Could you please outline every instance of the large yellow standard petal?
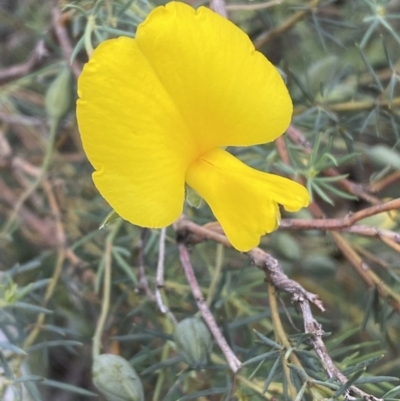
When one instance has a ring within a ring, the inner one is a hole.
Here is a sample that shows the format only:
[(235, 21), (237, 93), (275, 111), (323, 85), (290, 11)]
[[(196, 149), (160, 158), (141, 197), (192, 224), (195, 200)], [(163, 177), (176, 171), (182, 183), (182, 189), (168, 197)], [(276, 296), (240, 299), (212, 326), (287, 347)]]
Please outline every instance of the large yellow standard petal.
[(278, 228), (280, 216), (278, 204), (282, 204), (287, 211), (297, 211), (309, 204), (309, 194), (303, 186), (289, 179), (258, 171), (247, 166), (224, 150), (216, 148), (197, 159), (189, 168), (186, 175), (186, 182), (203, 197), (209, 205), (215, 216), (221, 225), (232, 246), (240, 251), (247, 251), (258, 245), (261, 236)]
[(186, 169), (198, 154), (195, 145), (177, 107), (158, 78), (148, 60), (139, 49), (134, 39), (122, 38), (106, 41), (98, 47), (85, 67), (78, 83), (77, 117), (84, 149), (91, 163), (97, 171), (93, 175), (94, 182), (99, 191), (117, 213), (125, 219), (137, 225), (156, 228), (170, 225), (182, 211), (184, 199), (184, 183)]
[(195, 10), (190, 6), (177, 2), (170, 2), (164, 7), (156, 7), (138, 28), (136, 36), (137, 44), (149, 62), (181, 113), (192, 134), (196, 139), (203, 153), (217, 146), (244, 146), (263, 143), (274, 140), (285, 131), (290, 122), (292, 111), (292, 103), (284, 83), (276, 69), (261, 53), (257, 52), (247, 35), (232, 23), (205, 7)]

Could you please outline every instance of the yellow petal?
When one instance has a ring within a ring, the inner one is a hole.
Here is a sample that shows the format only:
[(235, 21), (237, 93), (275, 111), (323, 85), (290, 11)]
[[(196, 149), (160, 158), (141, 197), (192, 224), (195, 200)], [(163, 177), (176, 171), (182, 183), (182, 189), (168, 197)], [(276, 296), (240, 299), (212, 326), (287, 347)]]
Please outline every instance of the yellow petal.
[(280, 216), (278, 204), (283, 205), (288, 211), (296, 211), (309, 204), (309, 194), (303, 186), (289, 179), (265, 173), (252, 169), (227, 152), (221, 149), (214, 149), (204, 155), (191, 164), (186, 175), (186, 182), (206, 200), (233, 247), (241, 251), (247, 251), (259, 244), (261, 236), (278, 228)]
[(193, 159), (196, 151), (188, 129), (174, 103), (160, 82), (152, 67), (140, 51), (134, 39), (122, 38), (106, 41), (97, 48), (83, 71), (78, 83), (78, 91), (80, 98), (77, 104), (77, 117), (84, 149), (90, 161), (97, 171), (93, 175), (95, 185), (114, 210), (123, 218), (137, 225), (156, 228), (171, 224), (179, 215), (183, 208), (185, 171)]
[(256, 51), (248, 36), (232, 23), (207, 8), (200, 7), (197, 11), (185, 4), (171, 1), (164, 7), (157, 7), (138, 28), (136, 38), (139, 48), (147, 58), (160, 80), (179, 109), (192, 134), (198, 143), (202, 154), (217, 146), (244, 146), (269, 142), (282, 134), (289, 124), (292, 112), (292, 103), (282, 79), (273, 65), (260, 53)]

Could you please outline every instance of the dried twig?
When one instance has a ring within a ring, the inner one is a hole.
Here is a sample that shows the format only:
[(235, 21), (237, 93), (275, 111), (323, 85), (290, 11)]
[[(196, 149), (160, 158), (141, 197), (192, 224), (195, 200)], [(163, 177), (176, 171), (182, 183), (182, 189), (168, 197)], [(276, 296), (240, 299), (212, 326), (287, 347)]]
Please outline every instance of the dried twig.
[(180, 258), (186, 277), (199, 310), (203, 318), (224, 355), (229, 366), (232, 372), (235, 373), (240, 369), (241, 363), (229, 346), (218, 327), (216, 322), (206, 303), (194, 273), (190, 260), (189, 254), (185, 244), (179, 242), (179, 252)]
[(280, 5), (285, 0), (271, 0), (266, 2), (254, 4), (230, 4), (225, 6), (225, 9), (231, 11), (241, 11), (245, 10), (247, 11), (252, 10), (250, 11), (260, 10), (272, 7), (273, 6)]
[(48, 53), (47, 49), (45, 48), (45, 44), (42, 38), (37, 44), (26, 62), (1, 69), (0, 70), (0, 82), (4, 82), (19, 78), (27, 75), (44, 60)]
[[(299, 302), (303, 317), (305, 333), (310, 334), (310, 340), (315, 351), (324, 365), (324, 368), (330, 378), (336, 378), (341, 384), (345, 384), (348, 381), (346, 376), (341, 373), (334, 363), (322, 339), (324, 332), (321, 326), (313, 317), (309, 302), (305, 300)], [(346, 392), (345, 399), (350, 400), (360, 398), (364, 400), (375, 401), (382, 401), (378, 398), (366, 393), (355, 386), (351, 386)]]
[(268, 43), (277, 36), (282, 34), (293, 28), (296, 24), (298, 22), (307, 16), (309, 12), (313, 12), (311, 11), (318, 6), (320, 0), (312, 0), (304, 9), (296, 12), (296, 13), (286, 20), (280, 25), (264, 33), (257, 37), (254, 41), (254, 46), (258, 49), (262, 47)]
[[(282, 219), (280, 226), (282, 228), (311, 229), (333, 230), (351, 227), (360, 220), (373, 215), (398, 209), (400, 209), (400, 198), (395, 199), (366, 208), (354, 213), (350, 213), (345, 217), (341, 219)], [(400, 243), (400, 233), (396, 240)]]
[(57, 5), (52, 10), (52, 23), (54, 30), (56, 36), (60, 45), (63, 56), (66, 61), (71, 65), (71, 69), (76, 79), (80, 76), (82, 68), (76, 60), (71, 62), (71, 57), (73, 53), (73, 48), (69, 39), (68, 33), (66, 29), (62, 23), (62, 14)]
[(250, 256), (252, 263), (266, 272), (270, 280), (276, 288), (284, 291), (290, 294), (293, 302), (301, 302), (305, 300), (312, 303), (318, 307), (321, 311), (325, 311), (322, 302), (317, 295), (307, 291), (297, 282), (288, 278), (288, 277), (284, 272), (278, 260), (259, 248), (255, 248), (248, 252), (249, 257)]
[[(314, 349), (321, 360), (327, 373), (330, 378), (336, 378), (340, 383), (345, 384), (347, 380), (346, 376), (341, 373), (334, 363), (327, 350), (322, 338), (324, 333), (321, 326), (314, 318), (309, 303), (313, 303), (323, 311), (324, 309), (317, 295), (307, 292), (301, 285), (287, 277), (283, 272), (283, 270), (278, 260), (260, 249), (257, 248), (249, 252), (253, 263), (265, 272), (267, 276), (275, 287), (291, 294), (292, 302), (298, 303), (302, 311), (305, 331), (305, 333), (310, 334), (310, 339)], [(347, 395), (347, 399), (351, 399), (355, 396), (374, 401), (380, 400), (366, 393), (354, 386), (351, 386)]]
[[(330, 377), (335, 377), (343, 384), (347, 382), (347, 379), (334, 364), (322, 340), (323, 331), (320, 325), (313, 317), (310, 306), (311, 303), (317, 306), (321, 311), (325, 310), (323, 305), (317, 294), (314, 294), (307, 291), (297, 282), (288, 278), (284, 272), (278, 260), (259, 248), (254, 248), (248, 254), (251, 259), (253, 264), (263, 270), (274, 287), (290, 294), (293, 302), (299, 304), (303, 314), (304, 325), (306, 332), (311, 335), (311, 340), (315, 350), (323, 362), (325, 369)], [(188, 220), (181, 218), (176, 224), (178, 237), (183, 240), (190, 243), (197, 242), (203, 238), (207, 238), (226, 245), (230, 245), (225, 236), (207, 228), (199, 226)], [(365, 393), (357, 387), (353, 386), (349, 388), (347, 399), (351, 400), (353, 396), (360, 397), (373, 401), (378, 401), (379, 399)], [(186, 248), (184, 246), (184, 256), (188, 257)], [(193, 292), (197, 302), (198, 292)], [(201, 299), (205, 302), (200, 292)]]
[(396, 171), (381, 180), (374, 182), (371, 183), (368, 187), (369, 191), (375, 193), (380, 191), (398, 181), (400, 181), (400, 171)]
[[(145, 292), (146, 296), (153, 302), (157, 303), (159, 309), (163, 314), (167, 315), (174, 325), (177, 325), (177, 320), (174, 315), (170, 310), (165, 304), (162, 299), (160, 288), (164, 286), (163, 275), (164, 264), (165, 248), (165, 229), (162, 229), (160, 233), (160, 241), (159, 256), (157, 270), (156, 289), (154, 295), (150, 288), (145, 270), (144, 263), (144, 247), (145, 239), (148, 229), (142, 229), (141, 238), (138, 247), (139, 275), (139, 289)], [(158, 283), (162, 283), (162, 286), (158, 287)]]

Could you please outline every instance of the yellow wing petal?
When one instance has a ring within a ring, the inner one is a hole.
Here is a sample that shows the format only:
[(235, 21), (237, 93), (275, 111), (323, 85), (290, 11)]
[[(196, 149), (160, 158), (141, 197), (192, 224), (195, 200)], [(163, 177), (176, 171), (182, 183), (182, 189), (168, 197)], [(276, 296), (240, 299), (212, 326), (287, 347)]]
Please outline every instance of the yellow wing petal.
[(79, 98), (77, 105), (77, 117), (84, 149), (90, 161), (97, 171), (93, 175), (95, 185), (114, 210), (123, 218), (137, 225), (156, 228), (168, 225), (178, 217), (182, 210), (184, 198), (184, 181), (186, 168), (195, 156), (195, 145), (191, 138), (189, 131), (174, 103), (158, 79), (152, 67), (139, 49), (135, 40), (126, 37), (104, 42), (98, 47), (85, 67), (78, 83)]

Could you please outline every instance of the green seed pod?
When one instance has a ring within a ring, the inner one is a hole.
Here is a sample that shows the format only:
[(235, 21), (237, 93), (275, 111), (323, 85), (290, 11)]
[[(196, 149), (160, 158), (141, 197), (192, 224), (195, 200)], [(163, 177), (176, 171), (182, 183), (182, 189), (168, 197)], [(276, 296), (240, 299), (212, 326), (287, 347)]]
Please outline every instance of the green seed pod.
[(177, 324), (174, 334), (174, 340), (176, 344), (178, 352), (191, 367), (196, 368), (203, 366), (208, 362), (212, 347), (212, 337), (207, 327), (200, 318), (186, 318)]
[(276, 236), (276, 244), (279, 251), (285, 258), (289, 260), (296, 261), (300, 259), (301, 255), (301, 251), (300, 246), (293, 236), (287, 233), (282, 232), (278, 232)]
[(68, 111), (71, 105), (72, 96), (71, 83), (71, 75), (70, 71), (68, 67), (64, 67), (60, 73), (57, 77), (51, 84), (48, 89), (45, 98), (45, 108), (48, 116), (52, 119), (58, 120), (64, 116)]
[(92, 371), (93, 382), (95, 386), (104, 397), (109, 401), (144, 401), (144, 396), (142, 384), (140, 379), (133, 367), (123, 358), (119, 356), (111, 354), (103, 354), (96, 357), (93, 362)]
[(380, 166), (384, 167), (389, 166), (395, 169), (400, 170), (400, 153), (384, 145), (375, 145), (366, 149), (366, 154), (370, 161)]

